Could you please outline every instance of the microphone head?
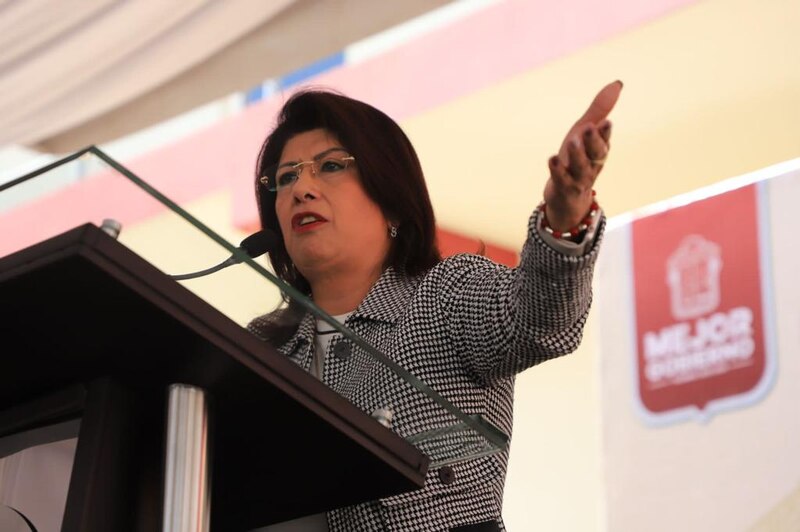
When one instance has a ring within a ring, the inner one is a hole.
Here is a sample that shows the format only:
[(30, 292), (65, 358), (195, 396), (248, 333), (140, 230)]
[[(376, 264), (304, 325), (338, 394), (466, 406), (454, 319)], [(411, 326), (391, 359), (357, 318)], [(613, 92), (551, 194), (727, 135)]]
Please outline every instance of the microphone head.
[(255, 258), (273, 250), (278, 245), (278, 237), (274, 232), (268, 229), (264, 229), (247, 237), (241, 242), (239, 247), (247, 253), (251, 258)]

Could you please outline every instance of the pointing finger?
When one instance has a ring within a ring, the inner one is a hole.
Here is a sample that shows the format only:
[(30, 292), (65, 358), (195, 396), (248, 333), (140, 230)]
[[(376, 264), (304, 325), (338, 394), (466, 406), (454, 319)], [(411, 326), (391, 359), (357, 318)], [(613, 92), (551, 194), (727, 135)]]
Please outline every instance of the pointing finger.
[(582, 117), (576, 123), (576, 125), (581, 125), (589, 123), (598, 123), (606, 118), (613, 109), (618, 99), (623, 86), (622, 82), (618, 80), (607, 85), (602, 89), (598, 93)]

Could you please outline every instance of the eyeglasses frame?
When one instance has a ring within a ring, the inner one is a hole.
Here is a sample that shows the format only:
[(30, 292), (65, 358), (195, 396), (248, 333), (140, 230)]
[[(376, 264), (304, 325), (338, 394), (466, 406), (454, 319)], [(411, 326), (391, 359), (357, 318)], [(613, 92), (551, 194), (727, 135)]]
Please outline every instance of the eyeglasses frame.
[[(277, 177), (278, 170), (284, 167), (296, 170), (298, 174), (298, 180), (302, 172), (304, 167), (310, 165), (312, 176), (317, 177), (317, 172), (314, 165), (321, 163), (324, 159), (332, 150), (328, 150), (319, 154), (309, 161), (302, 161), (289, 165), (281, 165), (276, 168), (275, 177)], [(269, 181), (269, 175), (263, 175), (259, 177), (259, 183), (265, 186), (269, 192), (277, 193), (281, 190), (276, 186), (271, 188)], [(355, 162), (355, 156), (348, 154), (346, 157), (336, 158), (347, 163), (343, 170), (347, 170), (351, 164)], [(346, 150), (339, 148), (335, 149), (348, 153)], [(293, 184), (283, 188), (290, 188)]]

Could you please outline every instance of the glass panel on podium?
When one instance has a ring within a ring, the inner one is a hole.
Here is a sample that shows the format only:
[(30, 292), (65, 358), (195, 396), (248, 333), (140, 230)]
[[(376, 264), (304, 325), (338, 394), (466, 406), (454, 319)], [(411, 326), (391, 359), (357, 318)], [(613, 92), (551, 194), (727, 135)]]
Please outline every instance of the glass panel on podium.
[(61, 529), (74, 457), (80, 420), (72, 420), (11, 435), (0, 437), (0, 531), (35, 530), (28, 525), (36, 522), (36, 530), (43, 532), (56, 531)]
[[(336, 391), (417, 447), (431, 458), (432, 467), (499, 452), (507, 447), (508, 436), (481, 416), (463, 412), (394, 360), (391, 353), (384, 353), (322, 311), (307, 297), (276, 277), (265, 257), (253, 259), (235, 244), (247, 236), (246, 232), (232, 229), (232, 199), (228, 190), (198, 194), (189, 168), (184, 175), (153, 175), (145, 168), (126, 168), (96, 147), (90, 147), (0, 186), (0, 230), (5, 236), (0, 241), (0, 257), (87, 223), (103, 226), (105, 219), (119, 223), (118, 241), (170, 276), (201, 271), (232, 258), (239, 263), (208, 275), (178, 282), (240, 325), (245, 327), (253, 318), (273, 311), (291, 299), (304, 311), (298, 315), (297, 324), (308, 312), (344, 337), (352, 347), (354, 357), (369, 357), (371, 374), (388, 384), (384, 390), (385, 404), (358, 404), (357, 396), (346, 389)], [(417, 432), (405, 426), (399, 408), (423, 408), (436, 422), (436, 430)], [(393, 397), (414, 397), (401, 405), (392, 404)], [(104, 228), (113, 233), (115, 224), (106, 221)]]

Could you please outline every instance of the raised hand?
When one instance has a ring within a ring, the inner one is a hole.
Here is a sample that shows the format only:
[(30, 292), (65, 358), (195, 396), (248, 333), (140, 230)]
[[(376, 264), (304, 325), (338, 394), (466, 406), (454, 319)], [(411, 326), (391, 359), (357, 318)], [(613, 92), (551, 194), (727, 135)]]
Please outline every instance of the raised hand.
[(549, 159), (550, 177), (545, 185), (544, 196), (548, 223), (554, 230), (565, 231), (577, 226), (589, 212), (593, 201), (592, 194), (593, 187), (608, 155), (610, 143), (611, 123), (607, 118), (616, 103), (623, 85), (621, 81), (614, 81), (600, 90), (585, 113), (572, 127), (566, 135), (558, 154)]

